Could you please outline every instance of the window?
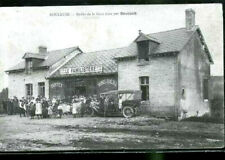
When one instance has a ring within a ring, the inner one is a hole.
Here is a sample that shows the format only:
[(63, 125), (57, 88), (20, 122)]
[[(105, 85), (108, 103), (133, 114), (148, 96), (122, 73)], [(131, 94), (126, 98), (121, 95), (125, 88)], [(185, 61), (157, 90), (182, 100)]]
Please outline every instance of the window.
[(208, 79), (204, 79), (203, 82), (203, 96), (204, 100), (208, 100), (209, 96), (208, 98)]
[(26, 96), (29, 97), (33, 96), (33, 85), (31, 84), (26, 84)]
[(32, 64), (33, 66), (32, 61), (32, 59), (26, 59), (26, 72), (27, 74), (31, 74), (32, 68)]
[(183, 87), (181, 93), (181, 98), (184, 99), (185, 97), (185, 89)]
[(38, 95), (44, 97), (45, 97), (45, 83), (43, 82), (39, 82), (38, 85)]
[(139, 61), (144, 61), (142, 60), (147, 61), (149, 61), (149, 41), (139, 41), (141, 42), (137, 42), (138, 46), (138, 51), (139, 55), (138, 53), (139, 57), (138, 55)]
[(139, 78), (140, 82), (140, 88), (142, 92), (142, 100), (149, 100), (149, 77), (145, 76)]

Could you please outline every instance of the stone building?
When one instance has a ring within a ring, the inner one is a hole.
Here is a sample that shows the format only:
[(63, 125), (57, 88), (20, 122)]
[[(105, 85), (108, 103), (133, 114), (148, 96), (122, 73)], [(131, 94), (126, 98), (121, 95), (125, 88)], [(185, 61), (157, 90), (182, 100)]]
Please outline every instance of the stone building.
[[(19, 97), (26, 95), (31, 95), (31, 88), (33, 88), (32, 95), (36, 96), (42, 94), (41, 89), (44, 83), (45, 92), (44, 96), (52, 98), (68, 99), (77, 94), (88, 96), (94, 94), (98, 95), (103, 92), (116, 89), (123, 90), (142, 90), (142, 104), (148, 113), (153, 116), (164, 117), (183, 118), (187, 116), (203, 115), (205, 113), (209, 112), (209, 108), (208, 81), (210, 77), (210, 66), (213, 61), (200, 29), (195, 23), (195, 11), (189, 8), (185, 12), (186, 27), (182, 28), (150, 34), (145, 34), (140, 31), (136, 39), (127, 47), (87, 53), (83, 53), (78, 47), (62, 50), (37, 54), (27, 53), (24, 56), (24, 61), (15, 67), (7, 71), (9, 74), (9, 96), (15, 95)], [(50, 61), (53, 57), (54, 61)], [(30, 72), (29, 68), (33, 69)]]
[(145, 102), (146, 110), (152, 115), (166, 117), (184, 118), (186, 116), (201, 115), (209, 111), (208, 90), (208, 81), (210, 77), (210, 65), (213, 61), (200, 29), (199, 27), (195, 25), (195, 12), (191, 8), (185, 11), (186, 17), (186, 27), (167, 31), (150, 34), (145, 34), (140, 31), (139, 35), (129, 47), (115, 57), (118, 65), (118, 90), (131, 89), (138, 89), (142, 90), (142, 98)]
[(19, 98), (32, 96), (37, 97), (38, 95), (43, 96), (49, 98), (49, 80), (45, 78), (63, 64), (73, 57), (82, 52), (79, 48), (80, 47), (75, 47), (64, 49), (52, 51), (47, 51), (47, 47), (41, 46), (39, 48), (39, 53), (25, 53), (23, 57), (23, 60), (16, 65), (5, 71), (8, 75), (8, 81), (9, 79), (8, 86), (9, 98), (13, 98), (13, 96), (15, 96)]

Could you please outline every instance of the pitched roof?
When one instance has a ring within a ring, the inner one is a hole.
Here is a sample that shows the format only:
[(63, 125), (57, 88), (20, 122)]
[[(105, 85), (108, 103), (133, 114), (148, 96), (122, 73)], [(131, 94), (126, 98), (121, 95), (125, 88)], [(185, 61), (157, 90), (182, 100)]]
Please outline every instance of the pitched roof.
[[(34, 67), (48, 67), (54, 64), (62, 58), (69, 54), (70, 53), (76, 50), (80, 50), (79, 47), (72, 47), (70, 48), (62, 49), (58, 50), (50, 51), (43, 54), (44, 53), (24, 53), (26, 54), (22, 57), (25, 58), (34, 58), (43, 59), (45, 60), (39, 63)], [(25, 61), (23, 60), (16, 65), (12, 67), (5, 71), (7, 72), (19, 70), (21, 70), (25, 69)]]
[(68, 77), (71, 76), (87, 75), (94, 74), (92, 75), (99, 74), (107, 74), (116, 73), (117, 71), (117, 65), (115, 61), (114, 60), (115, 55), (119, 53), (128, 47), (123, 47), (125, 48), (119, 48), (106, 50), (93, 52), (89, 52), (80, 54), (73, 58), (63, 66), (60, 68), (73, 68), (89, 66), (102, 66), (103, 70), (102, 73), (84, 73), (66, 74), (61, 75), (59, 70), (49, 77), (50, 78)]
[(161, 42), (157, 39), (149, 35), (146, 35), (142, 33), (136, 38), (136, 40), (134, 41), (138, 42), (142, 41), (149, 40), (153, 41), (157, 43), (159, 43)]
[[(196, 26), (194, 30), (192, 31), (186, 31), (186, 28), (183, 28), (166, 31), (156, 33), (148, 34), (146, 36), (159, 41), (160, 43), (151, 54), (156, 54), (172, 52), (178, 52), (182, 50), (184, 46), (188, 41), (198, 27)], [(124, 52), (117, 55), (116, 54), (116, 58), (128, 57), (137, 55), (137, 45), (134, 41)]]
[(24, 53), (26, 54), (22, 57), (25, 58), (23, 59), (30, 58), (43, 59), (44, 60), (46, 56), (46, 52), (45, 54), (37, 53)]

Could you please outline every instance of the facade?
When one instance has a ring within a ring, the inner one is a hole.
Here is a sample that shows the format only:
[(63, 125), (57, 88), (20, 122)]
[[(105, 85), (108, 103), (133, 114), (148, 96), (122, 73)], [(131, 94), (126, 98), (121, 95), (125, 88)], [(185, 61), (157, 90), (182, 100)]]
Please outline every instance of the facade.
[(29, 95), (31, 94), (29, 88), (36, 88), (31, 95), (35, 96), (40, 94), (42, 86), (44, 86), (45, 96), (51, 98), (69, 99), (74, 95), (83, 95), (85, 96), (98, 95), (103, 92), (116, 89), (123, 90), (142, 90), (142, 104), (146, 110), (151, 115), (161, 117), (185, 118), (189, 116), (202, 115), (210, 111), (210, 101), (208, 93), (208, 89), (210, 74), (210, 65), (213, 64), (213, 61), (200, 29), (195, 23), (195, 13), (191, 8), (185, 11), (186, 27), (162, 32), (149, 34), (145, 34), (140, 31), (138, 36), (129, 46), (121, 48), (87, 53), (83, 53), (79, 48), (68, 49), (68, 53), (64, 50), (62, 56), (59, 50), (59, 57), (50, 65), (44, 69), (33, 70), (31, 74), (27, 74), (27, 66), (29, 69), (29, 59), (32, 59), (33, 65), (42, 64), (45, 59), (38, 54), (25, 54), (22, 69), (11, 69), (7, 71), (9, 74), (9, 95), (21, 97), (23, 95)]
[(142, 90), (142, 98), (145, 102), (146, 110), (152, 115), (166, 117), (182, 118), (190, 116), (200, 115), (209, 112), (208, 83), (210, 76), (210, 65), (213, 61), (204, 40), (199, 27), (195, 25), (195, 12), (192, 9), (186, 10), (186, 27), (178, 29), (162, 32), (150, 34), (139, 33), (139, 35), (131, 45), (129, 49), (116, 57), (118, 65), (118, 89), (138, 89)]
[(115, 49), (94, 52), (84, 53), (80, 54), (69, 61), (60, 68), (55, 72), (49, 76), (50, 88), (50, 98), (70, 99), (73, 95), (81, 95), (86, 96), (98, 95), (101, 93), (112, 90), (116, 90), (118, 88), (117, 83), (117, 65), (113, 58), (124, 48), (119, 48)]
[(8, 84), (9, 98), (13, 98), (15, 96), (20, 99), (20, 98), (24, 97), (28, 97), (32, 96), (35, 97), (39, 96), (39, 95), (44, 97), (49, 98), (49, 81), (46, 77), (63, 64), (70, 59), (78, 54), (82, 52), (78, 47), (74, 47), (60, 50), (52, 51), (48, 52), (46, 47), (40, 46), (39, 49), (39, 53), (26, 53), (23, 57), (23, 61), (11, 68), (6, 71), (8, 75), (9, 82)]

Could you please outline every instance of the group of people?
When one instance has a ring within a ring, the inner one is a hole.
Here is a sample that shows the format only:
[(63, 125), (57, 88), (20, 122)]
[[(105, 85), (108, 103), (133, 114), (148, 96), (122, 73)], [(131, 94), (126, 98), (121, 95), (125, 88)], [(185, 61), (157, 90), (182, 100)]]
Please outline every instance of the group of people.
[(14, 99), (9, 99), (7, 106), (8, 114), (18, 114), (19, 112), (20, 117), (24, 116), (25, 117), (29, 117), (32, 119), (36, 117), (39, 119), (42, 118), (46, 118), (57, 117), (61, 118), (63, 114), (64, 115), (72, 114), (74, 118), (77, 117), (83, 117), (89, 107), (98, 107), (98, 108), (103, 111), (107, 111), (106, 106), (110, 106), (110, 104), (113, 104), (110, 100), (109, 98), (101, 96), (97, 98), (97, 95), (89, 96), (89, 97), (74, 95), (70, 101), (65, 101), (58, 99), (54, 98), (51, 100), (44, 97), (38, 96), (37, 98), (31, 97), (27, 98), (21, 97), (23, 98), (19, 99), (16, 97), (12, 98)]

